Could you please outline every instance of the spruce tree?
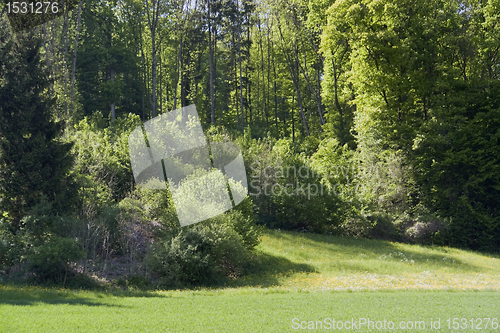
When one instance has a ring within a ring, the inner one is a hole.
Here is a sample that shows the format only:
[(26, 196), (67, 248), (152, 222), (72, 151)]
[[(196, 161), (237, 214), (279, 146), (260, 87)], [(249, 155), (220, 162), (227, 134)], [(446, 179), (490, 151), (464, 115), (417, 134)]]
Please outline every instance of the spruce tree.
[(70, 154), (71, 145), (60, 140), (63, 128), (61, 122), (56, 122), (51, 111), (54, 106), (54, 99), (48, 96), (48, 89), (51, 83), (40, 55), (41, 43), (40, 34), (35, 30), (30, 32), (13, 34), (5, 18), (0, 17), (0, 212), (3, 226), (15, 234), (27, 226), (22, 225), (22, 218), (36, 205), (42, 202), (49, 202), (51, 207), (50, 215), (69, 209), (75, 193), (73, 183), (68, 175), (73, 160)]

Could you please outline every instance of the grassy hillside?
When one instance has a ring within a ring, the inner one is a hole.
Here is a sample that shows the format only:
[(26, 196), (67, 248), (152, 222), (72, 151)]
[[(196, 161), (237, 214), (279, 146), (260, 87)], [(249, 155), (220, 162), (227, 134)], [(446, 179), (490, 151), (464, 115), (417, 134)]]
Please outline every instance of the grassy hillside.
[(500, 289), (500, 262), (499, 257), (444, 247), (431, 246), (427, 247), (382, 241), (280, 231), (268, 230), (264, 234), (255, 259), (257, 264), (254, 273), (230, 285), (243, 286), (243, 285), (315, 290), (374, 289), (448, 289), (467, 290)]

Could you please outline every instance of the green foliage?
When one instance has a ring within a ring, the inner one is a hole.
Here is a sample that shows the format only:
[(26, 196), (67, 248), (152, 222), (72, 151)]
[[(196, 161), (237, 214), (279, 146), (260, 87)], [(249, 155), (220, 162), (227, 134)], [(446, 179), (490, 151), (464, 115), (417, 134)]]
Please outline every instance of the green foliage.
[(136, 187), (135, 190), (119, 203), (119, 207), (121, 211), (120, 219), (125, 220), (136, 220), (154, 224), (161, 227), (158, 231), (161, 235), (162, 231), (166, 231), (171, 230), (179, 227), (179, 222), (176, 213), (175, 207), (170, 194), (169, 190), (152, 190), (141, 187)]
[(39, 246), (33, 248), (28, 257), (28, 270), (33, 273), (33, 277), (35, 281), (40, 283), (49, 281), (64, 285), (66, 281), (68, 272), (70, 269), (70, 263), (78, 260), (84, 258), (84, 253), (76, 241), (72, 239), (55, 237), (51, 237), (51, 239)]
[(248, 257), (247, 249), (241, 236), (228, 224), (223, 220), (219, 223), (216, 217), (209, 222), (199, 223), (193, 226), (181, 229), (175, 237), (156, 245), (150, 253), (147, 260), (149, 269), (159, 280), (159, 286), (171, 287), (189, 285), (212, 284), (220, 281), (226, 277), (237, 277), (241, 274)]
[(310, 156), (318, 149), (320, 142), (314, 138), (309, 138), (300, 143), (295, 144), (291, 140), (283, 139), (272, 143), (256, 141), (249, 145), (246, 150), (247, 165), (250, 165), (248, 178), (250, 194), (255, 197), (254, 201), (256, 205), (259, 218), (262, 222), (273, 228), (300, 229), (318, 232), (334, 232), (344, 219), (346, 212), (346, 207), (334, 192), (334, 186), (329, 183), (329, 171), (319, 163), (315, 162), (315, 158)]
[(254, 206), (250, 197), (247, 197), (246, 199), (233, 209), (215, 218), (215, 221), (221, 221), (219, 223), (227, 224), (240, 236), (246, 249), (251, 250), (257, 246), (260, 242), (261, 228), (255, 224), (256, 217), (254, 215)]
[(73, 172), (79, 179), (81, 185), (80, 190), (83, 206), (98, 212), (100, 207), (123, 198), (126, 192), (132, 188), (132, 180), (130, 161), (128, 150), (128, 135), (140, 122), (138, 116), (131, 115), (115, 120), (110, 127), (102, 128), (107, 121), (103, 122), (102, 116), (98, 113), (91, 119), (85, 118), (71, 131), (67, 135), (67, 140), (74, 142), (73, 153), (75, 157), (75, 163), (73, 167)]
[[(441, 235), (448, 244), (489, 251), (498, 250), (499, 156), (498, 124), (499, 94), (497, 55), (491, 51), (499, 48), (498, 26), (492, 23), (499, 17), (497, 1), (478, 2), (430, 1), (416, 3), (409, 1), (342, 0), (334, 3), (329, 7), (321, 48), (326, 60), (324, 89), (325, 97), (340, 105), (346, 101), (355, 106), (354, 123), (357, 151), (354, 159), (359, 187), (356, 197), (365, 206), (359, 211), (368, 216), (388, 215), (396, 226), (398, 220), (411, 220), (400, 232), (403, 239), (417, 230), (436, 229), (431, 225), (440, 225)], [(421, 205), (445, 223), (421, 222), (423, 217), (416, 208)]]
[[(415, 162), (418, 180), (422, 183), (422, 190), (426, 204), (436, 209), (440, 214), (451, 217), (448, 241), (455, 246), (460, 246), (488, 251), (495, 251), (499, 245), (500, 229), (499, 208), (500, 196), (499, 192), (500, 184), (500, 155), (498, 147), (500, 143), (500, 113), (498, 109), (486, 110), (475, 109), (476, 113), (472, 119), (463, 119), (447, 125), (445, 134), (439, 136), (425, 135), (420, 136), (415, 148), (416, 157)], [(437, 125), (432, 123), (431, 128)]]

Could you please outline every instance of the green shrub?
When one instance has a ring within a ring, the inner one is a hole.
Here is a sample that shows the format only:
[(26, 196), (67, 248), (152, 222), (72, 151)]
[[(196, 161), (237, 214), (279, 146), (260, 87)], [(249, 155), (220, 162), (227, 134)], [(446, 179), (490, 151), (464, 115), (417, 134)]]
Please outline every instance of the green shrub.
[(148, 256), (148, 264), (149, 270), (158, 280), (158, 286), (165, 287), (187, 286), (213, 284), (226, 277), (237, 277), (243, 272), (244, 266), (248, 258), (248, 253), (241, 236), (225, 223), (214, 223), (214, 221), (206, 221), (179, 230), (178, 234), (171, 239), (155, 244)]
[[(174, 203), (169, 190), (153, 190), (142, 188), (138, 188), (127, 198), (121, 201), (119, 205), (121, 211), (118, 217), (119, 231), (122, 241), (122, 253), (129, 255), (132, 261), (139, 263), (143, 261), (143, 257), (147, 251), (147, 270), (160, 280), (162, 285), (169, 286), (187, 284), (198, 284), (211, 283), (223, 276), (238, 275), (241, 261), (230, 256), (247, 252), (258, 244), (259, 228), (254, 221), (252, 201), (248, 197), (236, 207), (224, 213), (198, 224), (181, 228), (178, 220)], [(150, 247), (154, 241), (154, 246)]]
[(102, 116), (98, 113), (91, 118), (85, 118), (71, 130), (67, 131), (66, 140), (74, 143), (72, 151), (75, 157), (75, 162), (73, 168), (73, 173), (79, 182), (80, 190), (81, 210), (80, 214), (88, 218), (92, 218), (100, 213), (101, 209), (125, 197), (132, 187), (133, 180), (128, 149), (128, 137), (130, 133), (140, 122), (139, 117), (132, 115), (118, 119), (111, 123), (109, 127), (103, 129)]
[[(490, 252), (499, 252), (500, 246), (500, 109), (489, 105), (476, 105), (477, 101), (463, 101), (463, 109), (451, 107), (442, 120), (430, 122), (426, 126), (425, 133), (416, 138), (414, 148), (414, 161), (415, 177), (420, 187), (422, 202), (438, 215), (449, 218), (449, 226), (446, 238), (448, 245)], [(483, 94), (487, 89), (482, 90), (480, 86), (471, 86), (467, 88), (471, 91), (466, 97), (474, 96), (472, 92)], [(498, 100), (498, 93), (478, 98), (484, 102)]]
[(70, 271), (70, 263), (83, 258), (85, 254), (81, 249), (76, 241), (68, 238), (53, 237), (43, 244), (32, 249), (31, 253), (28, 256), (28, 271), (32, 273), (35, 281), (41, 283), (49, 281), (64, 285), (67, 279), (67, 275)]
[(118, 285), (124, 287), (133, 288), (131, 289), (145, 290), (149, 289), (151, 287), (151, 283), (149, 279), (142, 275), (132, 275), (125, 279), (118, 282)]
[(255, 222), (253, 202), (252, 204), (252, 198), (248, 197), (237, 206), (231, 210), (212, 219), (214, 221), (226, 224), (232, 228), (241, 238), (246, 249), (251, 250), (259, 244), (259, 239), (261, 232), (261, 228)]
[(281, 139), (274, 143), (271, 151), (267, 142), (253, 142), (258, 147), (251, 149), (255, 152), (250, 165), (249, 182), (250, 194), (254, 197), (260, 222), (265, 223), (268, 227), (294, 230), (298, 229), (316, 232), (335, 232), (345, 218), (347, 207), (335, 192), (335, 187), (329, 183), (329, 169), (327, 174), (323, 174), (324, 169), (319, 157), (310, 156), (321, 143), (316, 139), (311, 138), (297, 144), (288, 139)]

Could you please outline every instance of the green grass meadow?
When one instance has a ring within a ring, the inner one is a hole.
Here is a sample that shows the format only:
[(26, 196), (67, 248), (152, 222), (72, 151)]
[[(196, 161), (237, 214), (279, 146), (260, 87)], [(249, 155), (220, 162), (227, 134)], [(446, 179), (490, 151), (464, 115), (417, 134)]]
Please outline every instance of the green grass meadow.
[[(500, 331), (494, 323), (500, 318), (500, 263), (497, 257), (449, 248), (416, 246), (380, 241), (274, 231), (266, 231), (256, 253), (251, 274), (216, 288), (146, 292), (136, 291), (116, 291), (100, 292), (48, 289), (7, 285), (0, 287), (0, 332), (278, 332), (316, 330), (332, 330), (332, 320), (357, 324), (355, 328), (337, 330), (366, 332), (403, 331), (444, 331), (470, 332), (480, 330), (486, 332)], [(387, 325), (377, 330), (377, 320), (381, 325), (385, 319)], [(373, 322), (372, 326), (362, 325), (363, 320)], [(394, 323), (394, 329), (389, 329), (390, 322)]]

